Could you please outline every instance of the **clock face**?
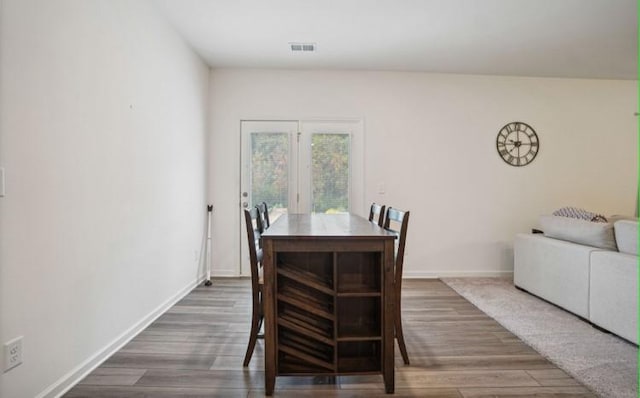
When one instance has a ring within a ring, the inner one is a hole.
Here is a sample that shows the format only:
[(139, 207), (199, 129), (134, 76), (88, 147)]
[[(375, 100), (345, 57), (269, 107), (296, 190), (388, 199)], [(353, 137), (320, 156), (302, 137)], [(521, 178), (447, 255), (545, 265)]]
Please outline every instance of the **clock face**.
[(497, 150), (499, 154), (505, 162), (512, 166), (519, 167), (524, 166), (532, 162), (535, 158), (539, 150), (540, 145), (538, 137), (532, 127), (525, 123), (519, 122), (511, 122), (502, 127), (497, 135), (496, 144)]

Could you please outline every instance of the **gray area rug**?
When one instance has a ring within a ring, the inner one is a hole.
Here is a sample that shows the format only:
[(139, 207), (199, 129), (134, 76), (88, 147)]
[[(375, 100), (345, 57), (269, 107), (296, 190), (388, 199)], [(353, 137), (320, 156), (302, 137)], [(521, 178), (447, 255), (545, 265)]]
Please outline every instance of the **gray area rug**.
[(556, 365), (578, 380), (601, 397), (622, 398), (638, 398), (638, 374), (637, 370), (638, 348), (634, 345), (613, 335), (599, 331), (586, 322), (567, 312), (536, 297), (515, 288), (511, 279), (501, 278), (442, 278), (442, 281)]

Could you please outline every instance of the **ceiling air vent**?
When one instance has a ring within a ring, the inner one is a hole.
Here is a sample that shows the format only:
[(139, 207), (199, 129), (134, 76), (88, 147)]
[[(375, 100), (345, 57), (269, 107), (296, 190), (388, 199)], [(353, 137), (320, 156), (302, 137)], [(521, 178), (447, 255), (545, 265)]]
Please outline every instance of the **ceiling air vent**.
[(314, 52), (316, 47), (317, 46), (313, 43), (289, 43), (290, 47), (293, 52)]

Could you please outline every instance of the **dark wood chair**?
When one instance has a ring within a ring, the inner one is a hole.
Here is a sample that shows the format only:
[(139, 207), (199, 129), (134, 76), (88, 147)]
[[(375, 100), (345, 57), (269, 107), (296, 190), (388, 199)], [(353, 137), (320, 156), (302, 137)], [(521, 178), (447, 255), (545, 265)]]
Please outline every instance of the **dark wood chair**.
[(269, 212), (268, 207), (266, 202), (263, 202), (255, 206), (258, 210), (260, 218), (262, 229), (261, 233), (265, 231), (264, 230), (268, 229), (270, 225)]
[(244, 212), (249, 250), (251, 273), (252, 307), (251, 327), (250, 336), (243, 364), (244, 367), (248, 366), (254, 350), (257, 339), (262, 337), (259, 334), (264, 319), (263, 306), (263, 284), (261, 272), (262, 251), (260, 243), (260, 239), (263, 229), (258, 209), (256, 207), (252, 209), (245, 209)]
[(383, 226), (385, 211), (385, 205), (381, 205), (377, 204), (375, 202), (371, 204), (369, 216), (369, 221), (377, 223), (378, 225), (382, 227)]
[(395, 299), (395, 317), (394, 321), (395, 329), (395, 335), (405, 364), (410, 365), (403, 334), (401, 315), (401, 290), (402, 282), (403, 262), (406, 239), (407, 230), (410, 212), (389, 207), (386, 212), (385, 220), (383, 226), (387, 230), (396, 234), (397, 236), (395, 248), (394, 287)]

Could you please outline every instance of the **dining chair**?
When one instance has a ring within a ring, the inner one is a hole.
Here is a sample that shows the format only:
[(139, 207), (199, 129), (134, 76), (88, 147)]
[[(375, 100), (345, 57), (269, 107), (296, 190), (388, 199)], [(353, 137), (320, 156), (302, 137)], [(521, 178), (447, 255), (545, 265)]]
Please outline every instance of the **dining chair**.
[(385, 221), (382, 227), (396, 235), (394, 277), (395, 309), (395, 317), (394, 321), (395, 331), (395, 335), (405, 364), (410, 365), (403, 334), (401, 315), (401, 288), (402, 282), (403, 262), (408, 224), (410, 212), (400, 210), (395, 208), (389, 207), (386, 212)]
[(263, 282), (260, 267), (263, 253), (260, 244), (261, 231), (263, 230), (259, 213), (258, 208), (255, 207), (251, 209), (244, 209), (246, 227), (249, 251), (251, 274), (252, 308), (251, 327), (250, 336), (243, 364), (244, 367), (248, 366), (254, 350), (257, 339), (262, 337), (259, 334), (264, 319), (263, 306)]
[(380, 205), (375, 202), (371, 204), (369, 216), (369, 221), (377, 223), (378, 225), (382, 227), (383, 226), (385, 211), (385, 205)]
[(255, 206), (258, 210), (260, 218), (262, 228), (261, 232), (269, 228), (270, 224), (268, 207), (266, 202), (263, 202)]

